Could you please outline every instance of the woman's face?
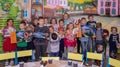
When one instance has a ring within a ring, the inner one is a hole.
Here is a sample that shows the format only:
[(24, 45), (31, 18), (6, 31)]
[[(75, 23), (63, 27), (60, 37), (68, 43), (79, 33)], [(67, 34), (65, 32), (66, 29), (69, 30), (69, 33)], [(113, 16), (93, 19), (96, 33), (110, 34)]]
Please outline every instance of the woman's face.
[(12, 26), (13, 25), (13, 21), (11, 20), (8, 21), (8, 26)]
[(64, 14), (64, 18), (66, 21), (69, 17), (68, 16), (68, 14)]

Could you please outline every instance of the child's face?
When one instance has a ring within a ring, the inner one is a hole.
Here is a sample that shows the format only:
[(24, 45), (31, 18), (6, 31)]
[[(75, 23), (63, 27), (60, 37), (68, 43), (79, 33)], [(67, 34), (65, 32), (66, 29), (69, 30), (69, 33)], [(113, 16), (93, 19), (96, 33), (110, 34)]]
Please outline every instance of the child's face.
[(69, 18), (67, 14), (64, 14), (64, 18), (65, 20)]
[(84, 18), (82, 21), (81, 19), (81, 24), (87, 25), (86, 24), (86, 20)]
[(73, 24), (69, 24), (68, 28), (71, 29), (75, 28), (74, 27), (74, 25)]
[(52, 19), (51, 23), (54, 24), (56, 24), (57, 23), (55, 19)]
[(11, 20), (8, 21), (8, 26), (12, 26), (13, 25), (13, 21)]
[(53, 28), (49, 28), (49, 32), (52, 33), (54, 33), (54, 29)]
[(37, 25), (38, 24), (38, 20), (36, 18), (33, 22), (33, 24)]
[(98, 46), (98, 51), (102, 51), (103, 50), (103, 46), (101, 45)]
[(112, 33), (117, 33), (116, 29), (114, 27), (112, 30)]
[(22, 31), (23, 28), (24, 30), (26, 26), (24, 24), (20, 24), (19, 27)]
[(88, 18), (90, 20), (88, 21), (93, 21), (94, 19), (92, 16)]
[(60, 21), (59, 25), (62, 26), (64, 26), (64, 22), (62, 21)]
[(38, 20), (39, 25), (44, 25), (44, 19), (39, 19), (39, 22)]
[(48, 23), (48, 19), (44, 19), (46, 25)]

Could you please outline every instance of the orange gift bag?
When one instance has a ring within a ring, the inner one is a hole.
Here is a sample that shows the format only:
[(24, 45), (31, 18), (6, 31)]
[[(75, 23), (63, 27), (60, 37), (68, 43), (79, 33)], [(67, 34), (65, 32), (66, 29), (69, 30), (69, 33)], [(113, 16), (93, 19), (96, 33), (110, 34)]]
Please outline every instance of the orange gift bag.
[(11, 32), (11, 43), (17, 43), (16, 32)]

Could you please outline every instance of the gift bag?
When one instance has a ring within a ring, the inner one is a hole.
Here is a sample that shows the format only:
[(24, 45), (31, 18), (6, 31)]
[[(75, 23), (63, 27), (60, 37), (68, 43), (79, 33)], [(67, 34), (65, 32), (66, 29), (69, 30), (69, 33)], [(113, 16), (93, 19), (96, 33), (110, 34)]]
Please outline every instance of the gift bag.
[(16, 32), (11, 32), (11, 38), (10, 36), (11, 40), (11, 43), (17, 43)]

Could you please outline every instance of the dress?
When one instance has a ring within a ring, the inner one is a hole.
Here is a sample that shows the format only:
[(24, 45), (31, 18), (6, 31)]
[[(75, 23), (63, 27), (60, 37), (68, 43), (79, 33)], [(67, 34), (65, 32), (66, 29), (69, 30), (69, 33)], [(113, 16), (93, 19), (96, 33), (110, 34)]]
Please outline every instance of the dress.
[(10, 34), (12, 31), (15, 31), (15, 28), (14, 27), (10, 27), (6, 26), (3, 31), (4, 35), (4, 37), (3, 48), (4, 52), (9, 52), (17, 50), (16, 49), (16, 43), (11, 43)]

